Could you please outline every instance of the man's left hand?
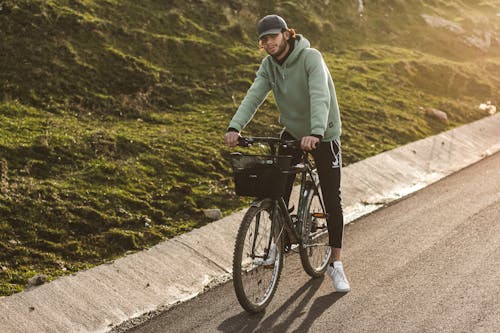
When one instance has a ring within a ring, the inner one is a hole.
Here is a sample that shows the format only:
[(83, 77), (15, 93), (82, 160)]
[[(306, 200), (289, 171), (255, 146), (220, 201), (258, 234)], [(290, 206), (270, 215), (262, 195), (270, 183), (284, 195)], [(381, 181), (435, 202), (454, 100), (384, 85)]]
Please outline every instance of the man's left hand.
[(320, 140), (317, 137), (313, 136), (306, 136), (301, 138), (301, 149), (305, 151), (310, 151), (314, 150), (317, 146)]

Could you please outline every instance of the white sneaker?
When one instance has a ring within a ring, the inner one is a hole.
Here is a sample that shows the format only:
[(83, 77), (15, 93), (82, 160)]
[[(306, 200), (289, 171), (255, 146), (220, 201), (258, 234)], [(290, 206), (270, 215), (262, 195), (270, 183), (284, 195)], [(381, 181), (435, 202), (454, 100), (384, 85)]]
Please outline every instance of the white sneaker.
[(257, 265), (262, 265), (267, 266), (274, 265), (274, 264), (276, 257), (276, 244), (273, 242), (272, 242), (266, 259), (260, 258), (256, 258), (253, 262)]
[(334, 261), (333, 266), (330, 264), (327, 269), (327, 273), (333, 281), (334, 287), (337, 292), (349, 292), (350, 290), (350, 286), (348, 281), (345, 275), (342, 264), (340, 261)]

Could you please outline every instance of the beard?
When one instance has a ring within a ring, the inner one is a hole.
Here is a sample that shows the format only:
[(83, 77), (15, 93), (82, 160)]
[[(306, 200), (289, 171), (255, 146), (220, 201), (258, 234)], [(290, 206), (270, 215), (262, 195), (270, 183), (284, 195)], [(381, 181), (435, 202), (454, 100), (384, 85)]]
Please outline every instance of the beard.
[[(280, 41), (282, 42), (278, 45), (276, 50), (273, 50), (271, 53), (268, 49), (267, 52), (267, 53), (275, 58), (279, 58), (285, 53), (288, 43), (288, 41), (284, 38)], [(272, 46), (271, 49), (273, 48)]]

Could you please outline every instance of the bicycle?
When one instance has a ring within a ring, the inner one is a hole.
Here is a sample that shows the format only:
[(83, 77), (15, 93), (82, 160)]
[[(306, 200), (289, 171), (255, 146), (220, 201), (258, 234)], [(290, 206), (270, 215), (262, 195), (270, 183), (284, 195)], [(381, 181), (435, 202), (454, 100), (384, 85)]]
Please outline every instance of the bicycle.
[[(304, 270), (312, 277), (321, 277), (326, 270), (332, 253), (327, 241), (328, 237), (327, 219), (317, 172), (308, 153), (303, 153), (299, 164), (291, 165), (292, 156), (278, 155), (276, 147), (300, 147), (300, 141), (289, 141), (268, 137), (240, 137), (238, 145), (242, 147), (249, 147), (257, 143), (266, 143), (270, 150), (270, 155), (251, 155), (239, 153), (231, 153), (236, 195), (256, 197), (243, 217), (237, 234), (233, 257), (233, 282), (238, 301), (245, 310), (251, 313), (257, 313), (263, 311), (272, 299), (277, 288), (283, 266), (285, 250), (298, 249)], [(291, 214), (282, 196), (284, 192), (287, 178), (290, 174), (300, 174), (300, 190), (296, 214)]]

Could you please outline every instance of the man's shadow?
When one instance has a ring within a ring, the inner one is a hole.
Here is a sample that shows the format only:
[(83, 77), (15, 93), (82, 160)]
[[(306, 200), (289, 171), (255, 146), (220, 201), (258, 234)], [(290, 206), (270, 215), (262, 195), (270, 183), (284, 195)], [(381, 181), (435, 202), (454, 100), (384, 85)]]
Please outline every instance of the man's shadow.
[[(296, 318), (304, 314), (304, 308), (318, 290), (325, 277), (315, 279), (311, 279), (287, 299), (288, 300), (267, 317), (265, 312), (257, 314), (250, 314), (244, 311), (235, 316), (227, 319), (217, 327), (223, 332), (253, 332), (257, 331), (268, 332), (287, 332)], [(295, 331), (300, 332), (307, 331), (314, 321), (318, 317), (344, 295), (344, 293), (332, 293), (315, 299), (306, 317)], [(282, 318), (281, 317), (285, 311), (290, 313), (286, 317)], [(299, 297), (301, 299), (297, 304), (296, 301)]]
[(301, 332), (308, 332), (310, 327), (315, 321), (319, 317), (323, 314), (323, 312), (329, 308), (342, 297), (347, 293), (330, 293), (332, 294), (322, 296), (315, 299), (314, 302), (310, 308), (306, 318), (302, 322), (300, 326), (293, 331), (298, 333)]

